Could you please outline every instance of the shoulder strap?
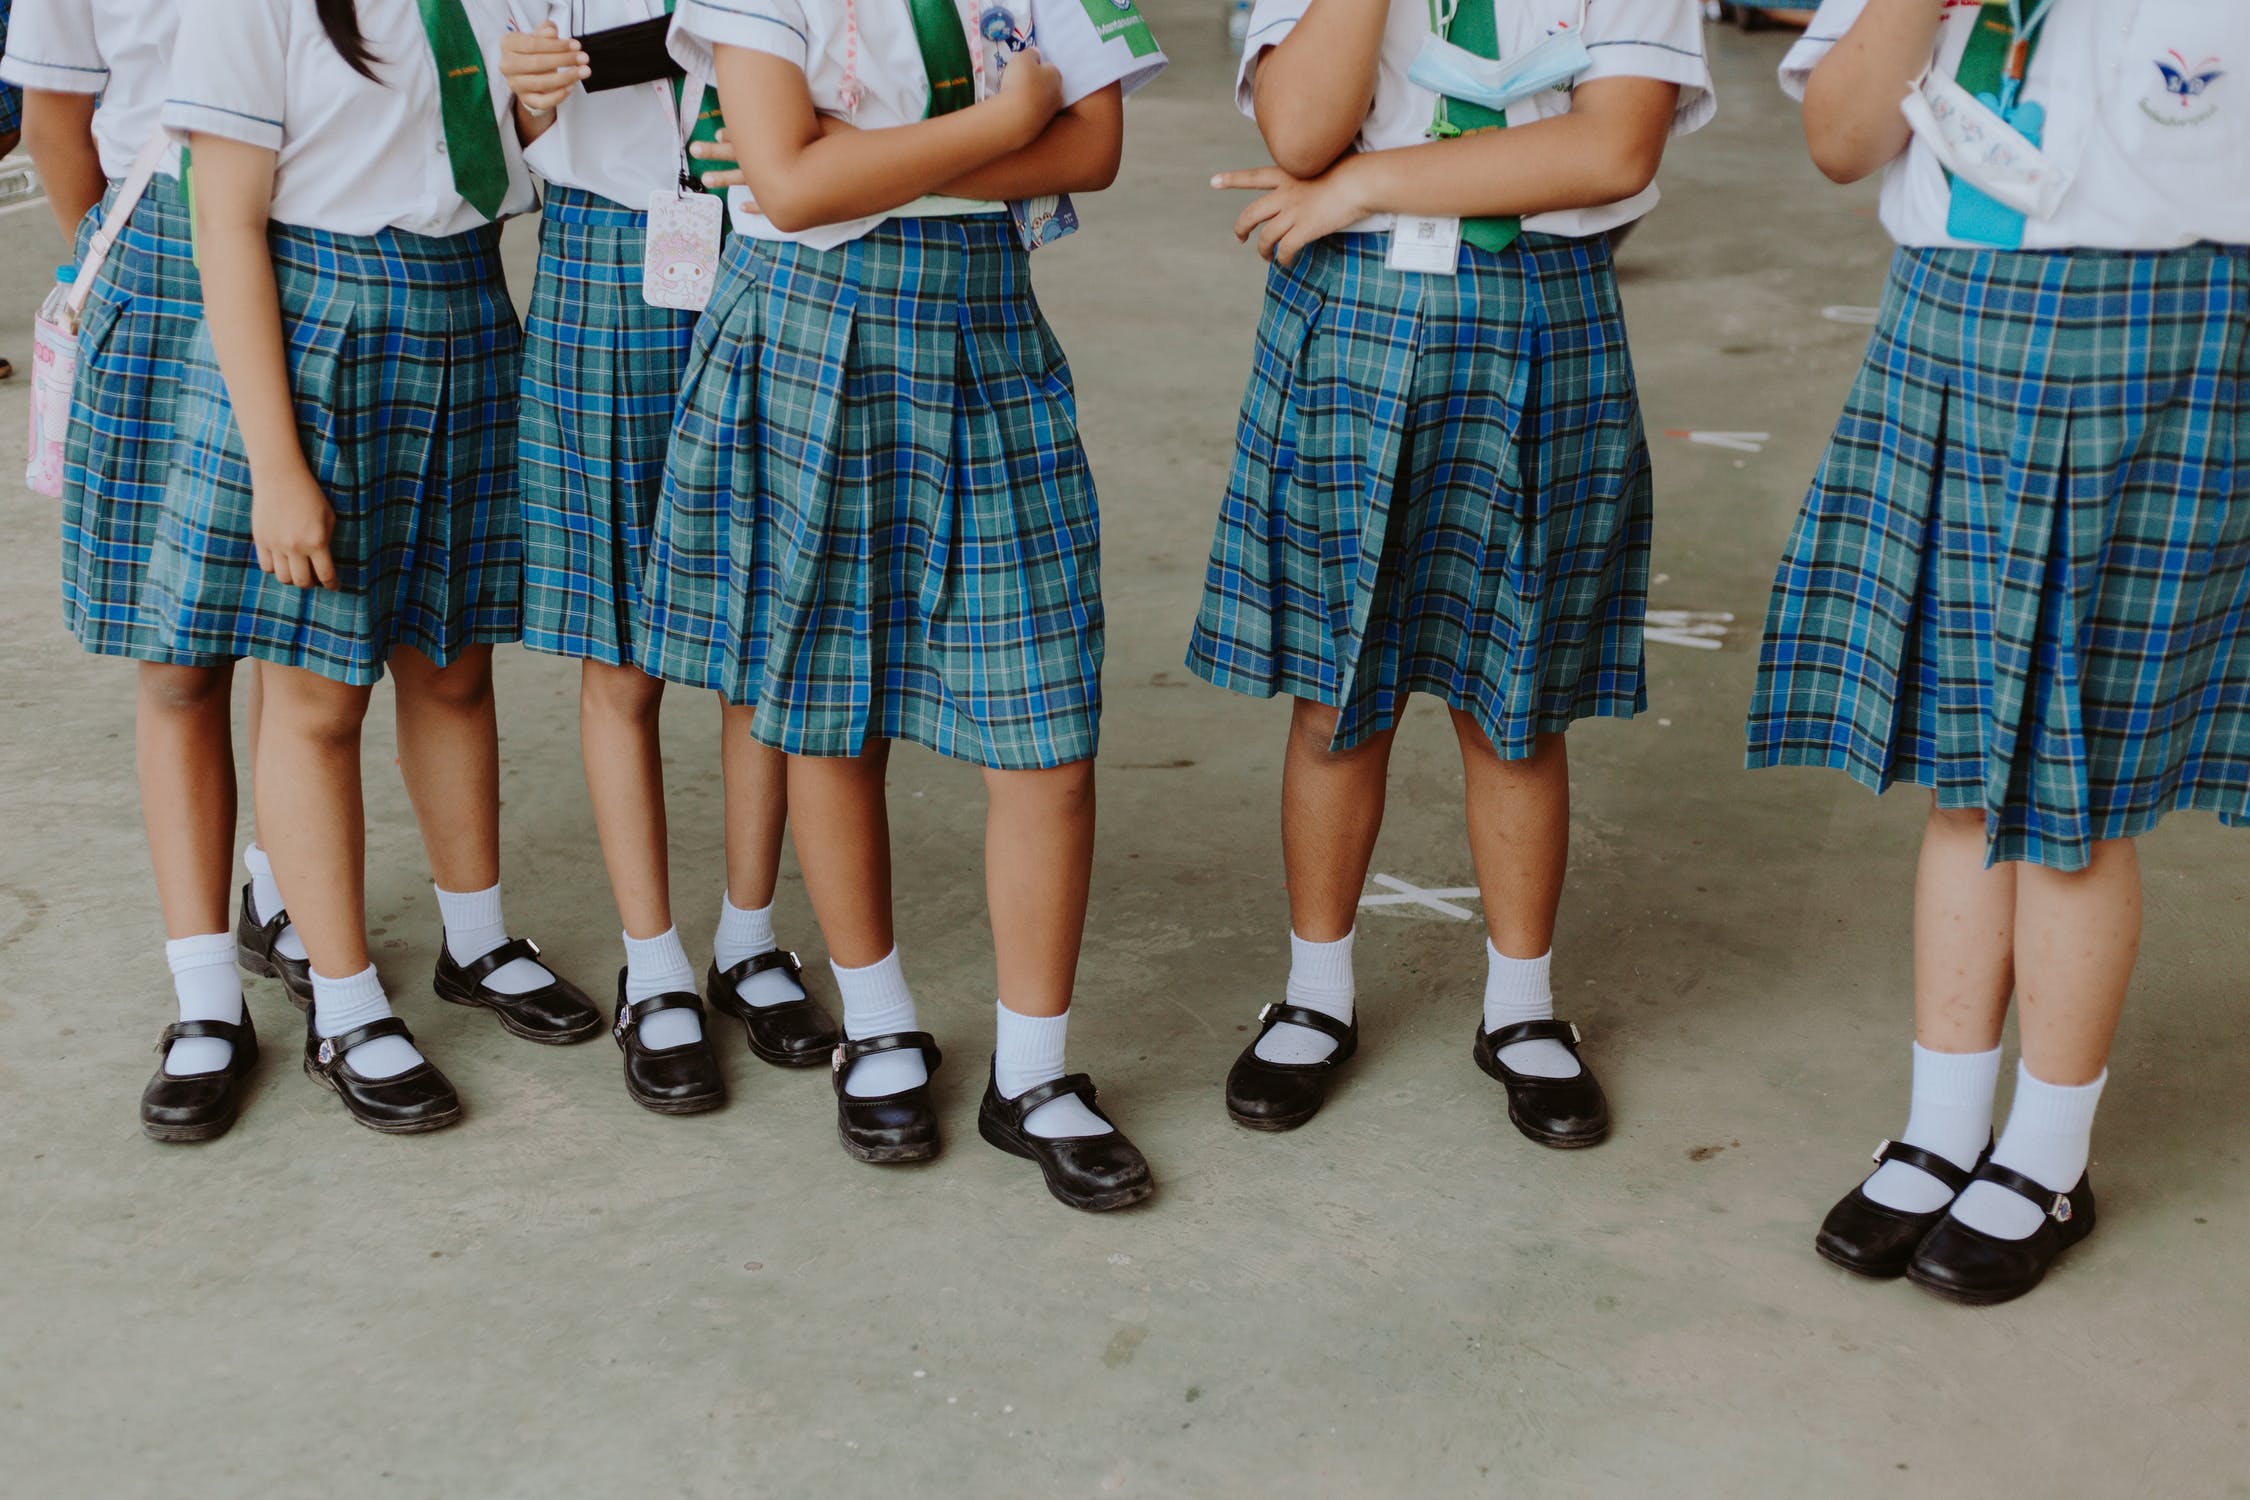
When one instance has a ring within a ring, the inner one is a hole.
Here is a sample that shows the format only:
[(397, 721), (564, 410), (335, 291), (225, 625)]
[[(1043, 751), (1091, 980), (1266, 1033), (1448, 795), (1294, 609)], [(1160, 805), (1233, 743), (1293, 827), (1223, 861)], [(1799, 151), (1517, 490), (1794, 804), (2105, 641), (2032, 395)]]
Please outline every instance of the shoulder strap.
[(169, 133), (160, 126), (143, 146), (103, 222), (91, 238), (85, 258), (79, 266), (66, 303), (71, 319), (75, 323), (111, 250), (153, 178), (158, 165), (171, 144)]

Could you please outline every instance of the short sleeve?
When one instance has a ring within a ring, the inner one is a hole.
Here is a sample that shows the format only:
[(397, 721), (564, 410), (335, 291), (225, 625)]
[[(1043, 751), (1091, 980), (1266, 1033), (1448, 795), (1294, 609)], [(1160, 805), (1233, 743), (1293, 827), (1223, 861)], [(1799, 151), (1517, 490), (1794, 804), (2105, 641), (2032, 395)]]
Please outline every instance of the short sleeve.
[(1255, 118), (1255, 72), (1264, 54), (1284, 41), (1310, 6), (1311, 0), (1257, 0), (1249, 21), (1237, 75), (1236, 104), (1244, 115)]
[(1065, 107), (1114, 84), (1121, 84), (1128, 95), (1160, 74), (1167, 62), (1134, 0), (1036, 0), (1031, 38), (1045, 60), (1061, 72)]
[(1576, 81), (1578, 85), (1613, 77), (1640, 77), (1678, 85), (1680, 92), (1673, 124), (1674, 135), (1689, 133), (1707, 123), (1716, 113), (1715, 93), (1704, 50), (1702, 17), (1696, 0), (1589, 0), (1585, 15), (1585, 40), (1592, 62)]
[(1782, 91), (1792, 99), (1802, 101), (1811, 73), (1856, 21), (1865, 8), (1866, 0), (1823, 0), (1814, 18), (1785, 56), (1779, 68), (1779, 83)]
[(675, 59), (696, 76), (709, 78), (714, 73), (713, 47), (735, 46), (767, 53), (807, 70), (810, 65), (810, 28), (801, 0), (686, 0), (678, 6), (667, 43)]
[(91, 6), (86, 0), (17, 0), (11, 21), (1, 28), (6, 37), (6, 52), (0, 60), (0, 81), (26, 88), (64, 93), (99, 94), (108, 86), (109, 71), (98, 44)]
[(289, 34), (289, 0), (180, 0), (179, 28), (174, 44), (163, 124), (182, 140), (192, 133), (204, 133), (279, 152), (283, 146)]

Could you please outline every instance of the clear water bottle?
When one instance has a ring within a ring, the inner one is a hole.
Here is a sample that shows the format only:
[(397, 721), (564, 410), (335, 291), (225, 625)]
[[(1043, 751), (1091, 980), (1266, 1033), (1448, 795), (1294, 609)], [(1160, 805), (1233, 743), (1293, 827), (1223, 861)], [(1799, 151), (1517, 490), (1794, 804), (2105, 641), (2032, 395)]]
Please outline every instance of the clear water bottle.
[(1251, 0), (1231, 0), (1227, 17), (1227, 34), (1230, 47), (1238, 54), (1245, 45), (1250, 23), (1252, 9)]
[(55, 284), (43, 302), (40, 311), (40, 316), (52, 324), (63, 325), (67, 313), (67, 300), (76, 278), (78, 268), (74, 263), (56, 266)]

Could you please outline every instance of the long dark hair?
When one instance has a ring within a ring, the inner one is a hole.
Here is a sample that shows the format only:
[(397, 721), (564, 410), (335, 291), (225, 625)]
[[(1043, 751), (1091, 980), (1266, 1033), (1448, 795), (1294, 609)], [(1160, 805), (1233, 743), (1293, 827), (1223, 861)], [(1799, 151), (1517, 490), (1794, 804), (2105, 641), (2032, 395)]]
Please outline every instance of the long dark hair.
[(374, 58), (365, 41), (360, 28), (355, 0), (316, 0), (316, 9), (323, 28), (335, 49), (355, 71), (372, 80), (374, 76), (371, 69)]

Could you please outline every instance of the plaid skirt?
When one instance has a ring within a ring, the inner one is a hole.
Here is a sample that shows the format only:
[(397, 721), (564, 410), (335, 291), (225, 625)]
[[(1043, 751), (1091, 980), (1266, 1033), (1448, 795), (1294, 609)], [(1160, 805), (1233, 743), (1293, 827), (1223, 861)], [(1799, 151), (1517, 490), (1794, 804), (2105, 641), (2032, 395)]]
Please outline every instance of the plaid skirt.
[(536, 280), (526, 325), (520, 438), (524, 548), (524, 644), (533, 650), (615, 666), (633, 663), (632, 633), (663, 474), (667, 440), (696, 321), (696, 314), (648, 305), (641, 290), (647, 215), (582, 190), (551, 184), (546, 193)]
[[(142, 596), (170, 469), (175, 399), (202, 316), (200, 282), (191, 256), (189, 216), (176, 179), (153, 179), (107, 259), (82, 311), (61, 513), (62, 602), (66, 625), (87, 651), (175, 665), (208, 665), (226, 657), (173, 648), (144, 615)], [(115, 198), (115, 184), (103, 204), (80, 225), (74, 259), (82, 262), (92, 235)]]
[(345, 683), (373, 684), (393, 649), (407, 645), (445, 666), (466, 646), (519, 638), (522, 552), (516, 473), (516, 412), (521, 334), (503, 277), (496, 228), (436, 239), (393, 230), (362, 238), (275, 223), (270, 236), (301, 443), (337, 518), (330, 546), (339, 577), (336, 590), (290, 587), (260, 571), (251, 536), (251, 474), (207, 329), (195, 341), (178, 406), (175, 462), (149, 578), (149, 609), (175, 646), (295, 665)]
[(1228, 484), (1187, 664), (1212, 683), (1261, 698), (1283, 693), (1340, 708), (1335, 747), (1348, 748), (1395, 725), (1411, 692), (1425, 692), (1472, 716), (1505, 758), (1531, 755), (1535, 738), (1590, 716), (1629, 716), (1645, 708), (1642, 641), (1651, 526), (1650, 469), (1618, 298), (1605, 242), (1528, 234), (1499, 255), (1464, 246), (1461, 271), (1448, 278), (1387, 269), (1383, 235), (1334, 235), (1270, 276)]
[(1096, 750), (1103, 637), (1095, 493), (1078, 437), (1069, 368), (1033, 297), (1026, 256), (1005, 216), (895, 220), (833, 251), (736, 236), (697, 334), (677, 416), (647, 581), (641, 659), (651, 672), (755, 706), (758, 738), (795, 755), (852, 756), (871, 737), (906, 740), (992, 768), (1046, 768), (1090, 758)]
[(1877, 331), (1778, 571), (1749, 721), (1749, 764), (1833, 766), (1878, 792), (1897, 781), (1932, 789), (1940, 808), (1984, 810), (1990, 859), (2082, 869), (2094, 841), (2140, 835), (2172, 808), (2204, 808), (2235, 824), (2250, 816), (2250, 434), (2250, 249), (2206, 246), (2174, 251), (2041, 253), (1903, 249), (1895, 257)]
[[(20, 89), (12, 85), (0, 84), (0, 135), (19, 132), (22, 124), (22, 94)], [(10, 5), (7, 0), (0, 0), (0, 55), (5, 53), (8, 29)]]

